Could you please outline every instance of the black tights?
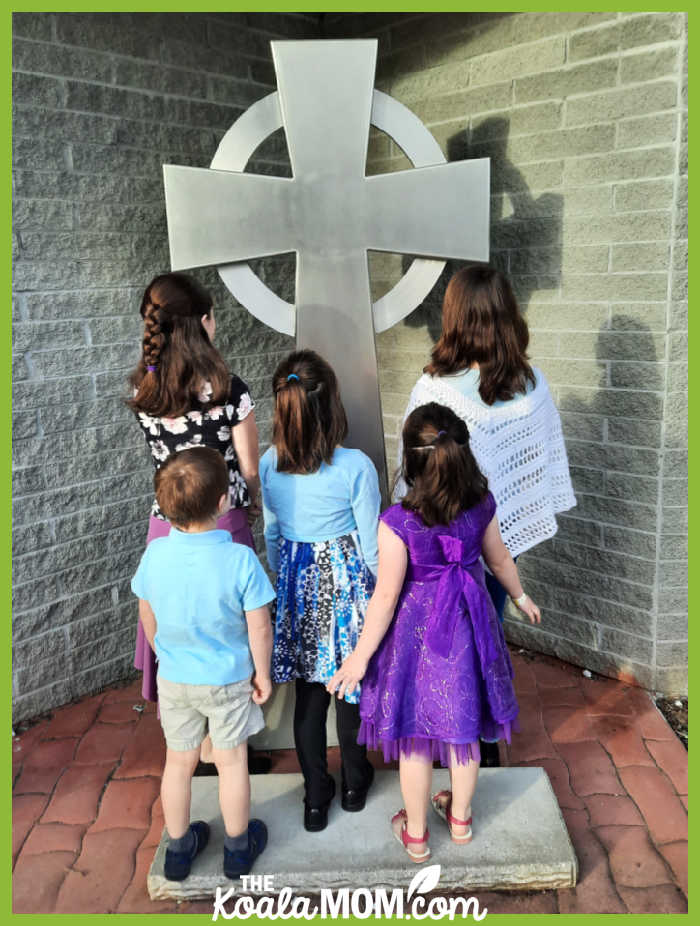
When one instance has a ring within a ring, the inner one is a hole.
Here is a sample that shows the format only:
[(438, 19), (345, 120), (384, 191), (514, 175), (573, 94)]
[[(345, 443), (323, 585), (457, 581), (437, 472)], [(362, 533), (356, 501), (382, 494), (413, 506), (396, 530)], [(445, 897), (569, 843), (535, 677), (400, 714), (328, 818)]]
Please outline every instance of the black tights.
[[(331, 696), (321, 683), (312, 683), (297, 678), (294, 723), (295, 745), (304, 777), (306, 801), (312, 807), (318, 807), (330, 800), (333, 794), (332, 779), (328, 772), (327, 762), (326, 721)], [(342, 784), (344, 789), (361, 790), (368, 784), (371, 766), (367, 758), (365, 746), (356, 743), (360, 724), (359, 706), (336, 698), (336, 726), (341, 756)]]

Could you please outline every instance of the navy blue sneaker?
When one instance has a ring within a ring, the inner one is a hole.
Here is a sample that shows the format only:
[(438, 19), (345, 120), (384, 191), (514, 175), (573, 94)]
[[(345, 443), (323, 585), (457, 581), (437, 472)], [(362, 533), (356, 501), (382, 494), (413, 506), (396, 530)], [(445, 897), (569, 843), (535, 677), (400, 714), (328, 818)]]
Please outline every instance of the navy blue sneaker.
[(189, 828), (194, 837), (194, 844), (191, 852), (177, 852), (167, 849), (165, 857), (164, 870), (165, 878), (172, 881), (181, 881), (187, 878), (190, 872), (192, 861), (206, 846), (209, 839), (210, 829), (208, 824), (203, 821), (197, 821), (190, 824)]
[(250, 819), (248, 829), (248, 849), (241, 851), (230, 851), (224, 846), (224, 873), (227, 878), (234, 879), (249, 873), (256, 858), (262, 853), (266, 846), (268, 837), (267, 827), (263, 821), (258, 819)]

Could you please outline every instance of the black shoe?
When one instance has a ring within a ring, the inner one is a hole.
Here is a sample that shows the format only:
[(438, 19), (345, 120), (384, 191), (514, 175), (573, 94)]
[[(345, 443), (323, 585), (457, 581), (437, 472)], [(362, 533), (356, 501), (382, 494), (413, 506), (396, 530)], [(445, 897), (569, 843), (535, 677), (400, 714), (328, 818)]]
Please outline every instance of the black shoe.
[(255, 752), (248, 747), (248, 766), (249, 774), (265, 774), (269, 773), (272, 765), (272, 760), (270, 755)]
[(341, 804), (344, 811), (351, 812), (358, 812), (364, 809), (368, 792), (374, 780), (374, 768), (370, 765), (370, 770), (368, 779), (364, 787), (360, 789), (342, 789)]
[(500, 758), (498, 746), (498, 743), (481, 741), (480, 744), (481, 758), (480, 767), (500, 767)]
[(209, 839), (210, 829), (207, 823), (203, 821), (197, 821), (190, 824), (189, 828), (194, 837), (193, 849), (189, 852), (177, 852), (167, 849), (165, 857), (164, 870), (165, 878), (172, 881), (182, 881), (187, 878), (190, 872), (192, 861), (206, 846)]
[(248, 849), (241, 851), (231, 851), (224, 847), (224, 873), (227, 878), (232, 879), (238, 878), (249, 873), (256, 858), (262, 853), (266, 846), (268, 837), (268, 832), (265, 823), (258, 819), (250, 819), (248, 827)]
[(218, 775), (218, 771), (214, 762), (203, 762), (199, 760), (192, 777), (209, 777)]
[(319, 832), (325, 829), (327, 825), (329, 809), (335, 795), (336, 789), (335, 780), (331, 778), (332, 787), (332, 791), (331, 795), (326, 802), (317, 807), (312, 807), (305, 799), (304, 804), (304, 828), (310, 832)]

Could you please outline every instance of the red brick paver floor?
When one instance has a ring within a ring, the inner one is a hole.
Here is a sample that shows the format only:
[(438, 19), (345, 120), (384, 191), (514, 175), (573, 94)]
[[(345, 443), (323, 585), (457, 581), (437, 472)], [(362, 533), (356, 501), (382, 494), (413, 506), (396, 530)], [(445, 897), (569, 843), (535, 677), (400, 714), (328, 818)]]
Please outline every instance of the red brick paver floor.
[[(516, 651), (513, 658), (522, 732), (501, 750), (504, 763), (545, 767), (559, 801), (579, 862), (579, 883), (575, 889), (519, 894), (483, 891), (479, 898), (492, 914), (687, 913), (687, 753), (645, 691), (609, 679), (586, 679), (580, 669), (547, 657)], [(57, 710), (13, 739), (13, 909), (15, 913), (210, 913), (210, 903), (150, 902), (145, 879), (164, 824), (158, 790), (165, 749), (153, 705), (143, 703), (137, 681)], [(293, 750), (273, 753), (274, 772), (299, 771)], [(330, 749), (330, 766), (338, 771), (338, 750)], [(375, 765), (385, 767), (375, 753)]]

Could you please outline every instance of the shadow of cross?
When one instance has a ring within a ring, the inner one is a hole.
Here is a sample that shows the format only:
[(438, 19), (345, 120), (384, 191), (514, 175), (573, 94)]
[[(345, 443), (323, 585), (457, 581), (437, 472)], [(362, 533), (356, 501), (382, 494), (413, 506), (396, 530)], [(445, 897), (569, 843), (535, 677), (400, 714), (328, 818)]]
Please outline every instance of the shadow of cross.
[[(217, 170), (164, 165), (165, 187), (172, 268), (176, 270), (242, 261), (296, 251), (296, 345), (318, 351), (336, 369), (349, 421), (348, 446), (359, 447), (373, 459), (385, 488), (386, 470), (367, 253), (376, 250), (439, 258), (488, 260), (489, 163), (487, 158), (439, 164), (366, 178), (365, 172), (378, 42), (373, 40), (272, 42), (280, 106), (293, 174), (292, 179), (245, 173), (241, 170)], [(390, 320), (394, 324), (415, 307), (409, 300)]]

